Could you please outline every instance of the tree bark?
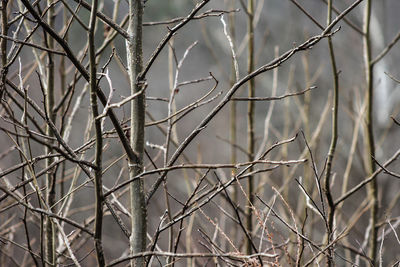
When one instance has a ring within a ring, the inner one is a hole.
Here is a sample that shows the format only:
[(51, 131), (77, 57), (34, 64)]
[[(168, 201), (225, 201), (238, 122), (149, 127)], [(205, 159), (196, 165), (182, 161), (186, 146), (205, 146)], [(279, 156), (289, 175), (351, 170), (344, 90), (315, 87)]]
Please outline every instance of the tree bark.
[[(129, 0), (129, 25), (128, 30), (129, 38), (126, 42), (127, 49), (128, 69), (130, 81), (131, 95), (140, 91), (144, 85), (143, 81), (137, 79), (143, 68), (142, 55), (142, 25), (143, 5), (142, 0)], [(130, 185), (131, 227), (130, 248), (131, 254), (142, 252), (146, 250), (147, 213), (143, 179), (141, 178), (133, 181)], [(136, 159), (128, 158), (129, 166), (129, 175), (131, 179), (143, 171), (144, 137), (145, 113), (145, 96), (143, 92), (142, 94), (132, 100), (131, 105), (130, 143), (133, 150), (136, 154)], [(145, 266), (145, 257), (140, 257), (131, 260), (131, 266)]]

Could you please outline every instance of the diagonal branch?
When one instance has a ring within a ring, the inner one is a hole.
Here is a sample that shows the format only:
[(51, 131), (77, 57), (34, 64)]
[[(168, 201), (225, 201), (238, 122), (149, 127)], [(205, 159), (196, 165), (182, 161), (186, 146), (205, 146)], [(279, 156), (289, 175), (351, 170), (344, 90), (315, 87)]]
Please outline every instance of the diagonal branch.
[[(171, 166), (177, 160), (180, 155), (191, 142), (208, 124), (231, 99), (237, 90), (248, 81), (256, 76), (280, 66), (298, 52), (310, 49), (322, 39), (330, 36), (337, 32), (337, 30), (330, 33), (333, 27), (347, 14), (364, 0), (357, 0), (331, 22), (321, 34), (312, 37), (300, 45), (289, 50), (277, 58), (255, 70), (238, 81), (231, 87), (225, 96), (220, 102), (186, 138), (177, 149), (166, 166)], [(164, 172), (157, 180), (149, 190), (146, 201), (147, 204), (158, 188), (166, 176), (167, 172)]]

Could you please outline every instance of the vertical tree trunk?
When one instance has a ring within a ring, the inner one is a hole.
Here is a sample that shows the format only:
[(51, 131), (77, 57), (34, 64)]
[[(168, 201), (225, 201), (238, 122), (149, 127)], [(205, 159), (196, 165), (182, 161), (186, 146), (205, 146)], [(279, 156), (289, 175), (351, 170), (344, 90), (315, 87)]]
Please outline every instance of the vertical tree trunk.
[[(60, 87), (61, 95), (64, 95), (66, 91), (67, 72), (66, 67), (66, 58), (64, 57), (60, 57), (59, 75), (60, 79)], [(66, 168), (66, 164), (64, 161), (61, 165), (60, 180), (59, 188), (60, 192), (60, 197), (64, 197), (65, 193), (65, 184)], [(68, 10), (65, 8), (63, 11), (63, 25), (67, 25), (68, 21)], [(66, 109), (65, 103), (61, 108), (60, 111), (63, 115), (65, 113)], [(64, 136), (65, 130), (65, 125), (62, 125), (61, 132), (60, 132), (62, 136)], [(68, 31), (65, 35), (64, 39), (68, 42)]]
[[(231, 153), (231, 163), (236, 165), (237, 161), (236, 145), (237, 143), (237, 112), (236, 101), (230, 101), (230, 131)], [(235, 50), (235, 37), (236, 33), (235, 28), (235, 13), (230, 13), (228, 18), (229, 20), (229, 31)], [(231, 88), (237, 80), (235, 66), (235, 59), (232, 55), (232, 61), (230, 83)], [(238, 186), (235, 182), (233, 185), (233, 194), (232, 199), (237, 206), (238, 202)], [(231, 229), (232, 240), (235, 242), (237, 238), (238, 232), (238, 227), (236, 226)], [(231, 0), (230, 4), (230, 8), (233, 10), (235, 7), (235, 0)], [(232, 169), (232, 175), (236, 175), (237, 171), (236, 169)]]
[(97, 80), (96, 75), (97, 69), (96, 60), (95, 39), (94, 41), (98, 0), (93, 0), (90, 18), (88, 34), (89, 50), (90, 78), (90, 101), (93, 119), (95, 134), (95, 162), (96, 170), (94, 170), (95, 204), (94, 240), (95, 244), (96, 255), (98, 266), (105, 266), (105, 262), (102, 245), (103, 204), (104, 200), (102, 188), (102, 146), (103, 141), (102, 138), (101, 119), (95, 119), (99, 116), (97, 98)]
[[(328, 213), (327, 238), (327, 245), (334, 239), (333, 233), (334, 223), (335, 205), (332, 196), (330, 187), (331, 181), (331, 176), (333, 161), (335, 153), (337, 141), (338, 131), (338, 116), (339, 94), (339, 81), (337, 71), (336, 60), (331, 37), (328, 37), (329, 53), (330, 55), (332, 71), (334, 96), (332, 106), (332, 121), (331, 138), (331, 142), (327, 158), (325, 178), (325, 186), (324, 186), (329, 208)], [(332, 245), (328, 250), (329, 254), (327, 258), (327, 265), (332, 267), (334, 263), (333, 259), (334, 255), (334, 248)], [(332, 16), (332, 0), (328, 0), (327, 21), (327, 25), (331, 24)]]
[[(50, 120), (55, 124), (56, 115), (53, 111), (54, 103), (54, 55), (51, 53), (47, 53), (47, 79), (45, 87), (46, 97), (46, 108), (47, 114)], [(46, 246), (45, 251), (47, 260), (50, 266), (55, 266), (55, 244), (56, 240), (55, 235), (55, 228), (52, 220), (48, 217), (46, 220), (45, 232)], [(56, 192), (55, 193), (56, 185), (54, 169), (52, 169), (47, 172), (46, 177), (46, 202), (49, 208), (53, 211), (53, 206), (55, 202)], [(55, 20), (54, 8), (52, 4), (54, 0), (48, 0), (47, 5), (52, 7), (49, 8), (48, 13), (47, 22), (51, 28), (54, 28)], [(49, 49), (54, 49), (54, 39), (48, 34), (47, 45)], [(46, 133), (48, 137), (53, 137), (53, 133), (49, 126), (46, 126)], [(46, 168), (52, 164), (54, 158), (46, 158)], [(46, 146), (45, 153), (48, 154), (52, 153), (52, 149)]]
[[(248, 33), (249, 37), (248, 44), (248, 67), (247, 71), (250, 73), (254, 70), (254, 33), (253, 24), (254, 0), (248, 0), (248, 7), (247, 11), (248, 17)], [(254, 158), (254, 102), (250, 100), (248, 103), (247, 119), (248, 143), (248, 160), (253, 162)], [(254, 176), (249, 176), (247, 182), (247, 193), (249, 200), (248, 206), (246, 212), (246, 228), (249, 233), (250, 238), (253, 230), (252, 223), (252, 213), (253, 211), (251, 207), (254, 198), (253, 193), (254, 181), (253, 183)], [(255, 80), (251, 79), (248, 84), (248, 98), (254, 97), (255, 85)], [(246, 253), (251, 255), (252, 251), (251, 240), (246, 240)], [(252, 168), (248, 171), (251, 172)]]
[[(129, 0), (129, 25), (128, 30), (129, 38), (126, 43), (127, 47), (128, 70), (130, 81), (131, 94), (137, 93), (144, 86), (143, 81), (138, 81), (137, 78), (142, 69), (142, 25), (143, 5), (142, 0)], [(130, 241), (130, 249), (132, 254), (145, 251), (146, 247), (146, 233), (147, 213), (145, 199), (144, 185), (142, 179), (137, 179), (130, 184), (131, 224), (132, 231)], [(136, 155), (135, 159), (129, 158), (129, 174), (131, 179), (143, 171), (144, 135), (145, 111), (145, 95), (143, 93), (131, 101), (131, 123), (130, 140), (131, 146)], [(131, 261), (131, 266), (144, 266), (145, 262), (144, 257), (140, 257)]]
[[(375, 150), (373, 130), (373, 65), (371, 62), (371, 52), (370, 29), (371, 8), (372, 0), (367, 0), (364, 12), (364, 22), (363, 28), (364, 34), (363, 39), (364, 59), (364, 63), (366, 79), (366, 90), (367, 112), (365, 119), (366, 128), (365, 126), (365, 163), (367, 175), (372, 174), (376, 168), (374, 160), (375, 154)], [(374, 178), (368, 186), (368, 197), (372, 204), (370, 212), (370, 225), (371, 229), (369, 239), (368, 255), (374, 264), (376, 261), (377, 233), (376, 228), (378, 207), (377, 194), (377, 182)]]

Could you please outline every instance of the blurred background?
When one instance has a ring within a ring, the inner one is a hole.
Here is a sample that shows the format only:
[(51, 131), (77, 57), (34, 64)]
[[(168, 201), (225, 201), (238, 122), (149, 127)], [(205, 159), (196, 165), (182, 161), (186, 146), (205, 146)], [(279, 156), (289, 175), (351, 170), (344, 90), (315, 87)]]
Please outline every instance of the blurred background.
[[(313, 88), (305, 93), (274, 101), (255, 101), (254, 124), (255, 152), (264, 151), (277, 142), (299, 135), (295, 141), (272, 150), (265, 159), (277, 161), (308, 159), (306, 163), (288, 164), (254, 175), (255, 194), (274, 207), (275, 211), (317, 244), (324, 244), (325, 228), (323, 220), (307, 206), (307, 201), (296, 180), (301, 181), (307, 191), (321, 207), (315, 182), (315, 172), (319, 175), (322, 183), (331, 139), (331, 116), (333, 92), (333, 77), (327, 39), (323, 39), (309, 50), (299, 52), (276, 69), (263, 73), (255, 78), (255, 97), (280, 96)], [(146, 77), (147, 86), (146, 93), (146, 170), (164, 167), (165, 161), (162, 147), (165, 143), (168, 120), (152, 126), (152, 122), (167, 118), (172, 88), (175, 95), (172, 110), (181, 110), (205, 95), (216, 84), (210, 77), (210, 72), (219, 83), (209, 97), (211, 101), (189, 112), (173, 125), (171, 139), (179, 145), (222, 99), (233, 83), (231, 50), (220, 16), (207, 16), (190, 22), (177, 32), (158, 57)], [(366, 84), (362, 37), (364, 4), (361, 3), (333, 28), (337, 31), (332, 38), (339, 78), (338, 139), (332, 170), (332, 195), (335, 200), (369, 176), (365, 169), (365, 106)], [(255, 69), (266, 63), (323, 31), (290, 0), (256, 0), (254, 4), (254, 47)], [(231, 164), (233, 150), (236, 155), (236, 163), (248, 162), (247, 148), (248, 136), (247, 119), (248, 101), (234, 101), (230, 101), (211, 121), (184, 151), (175, 164)], [(394, 44), (390, 51), (374, 65), (373, 114), (376, 160), (381, 165), (398, 150), (400, 128), (391, 118), (399, 119), (399, 83), (390, 77), (399, 78), (400, 45)], [(244, 235), (233, 218), (237, 215), (221, 193), (184, 221), (178, 252), (209, 252), (206, 248), (211, 242), (205, 236), (209, 237), (225, 251), (244, 251)], [(349, 261), (367, 267), (365, 237), (369, 221), (367, 189), (363, 188), (337, 206), (334, 233), (347, 233), (337, 246), (335, 262), (339, 266), (350, 266)], [(400, 243), (394, 231), (400, 222), (399, 193), (400, 184), (397, 178), (382, 172), (378, 177), (378, 241), (383, 243), (382, 257), (384, 266), (395, 265), (400, 258)], [(173, 215), (180, 211), (206, 169), (178, 169), (168, 172), (167, 182), (152, 198), (148, 206), (148, 234), (152, 237), (159, 227), (168, 221), (165, 211), (168, 201)], [(260, 200), (254, 198), (253, 234), (257, 244), (264, 242), (262, 251), (278, 253), (279, 257), (272, 259), (270, 265), (295, 266), (296, 237)], [(161, 1), (147, 0), (145, 4), (143, 36), (144, 64), (149, 59), (159, 43), (175, 23), (154, 25), (148, 24), (187, 16), (195, 6), (195, 1), (173, 0)], [(211, 0), (198, 14), (209, 11), (223, 16), (233, 41), (241, 78), (247, 75), (248, 45), (247, 23), (248, 18), (244, 9), (245, 1)], [(376, 58), (400, 32), (400, 2), (396, 0), (372, 1), (371, 30), (372, 59)], [(99, 73), (108, 71), (114, 90), (112, 102), (117, 102), (130, 95), (129, 82), (125, 68), (126, 64), (125, 40), (119, 34), (102, 52), (98, 62)], [(75, 103), (81, 98), (71, 122), (68, 143), (72, 148), (78, 148), (94, 135), (88, 128), (91, 123), (89, 99), (89, 92), (82, 94), (87, 83), (82, 79), (77, 79), (71, 99), (71, 105), (66, 111), (66, 120), (72, 114)], [(106, 137), (103, 161), (107, 169), (103, 175), (104, 186), (110, 189), (127, 179), (127, 166), (122, 147), (114, 133)], [(128, 241), (110, 214), (106, 213), (104, 220), (104, 251), (107, 259), (115, 259), (129, 252)], [(83, 224), (85, 219), (93, 215), (93, 185), (86, 184), (75, 191), (68, 217)], [(7, 152), (15, 146), (3, 129), (0, 134), (2, 156), (0, 165), (2, 172), (21, 162), (17, 150)], [(87, 43), (87, 32), (74, 20), (69, 30), (67, 40), (74, 53), (80, 57)], [(323, 0), (303, 0), (298, 3), (322, 25), (326, 25), (327, 3)], [(57, 187), (58, 199), (67, 192), (72, 183), (72, 177), (77, 177), (75, 187), (88, 179), (83, 173), (77, 174), (75, 163), (67, 162), (64, 167), (66, 171), (65, 181)], [(226, 183), (235, 170), (231, 168), (211, 169), (207, 175), (208, 183), (203, 181), (201, 193), (219, 184), (218, 178)], [(120, 1), (116, 16), (114, 1), (101, 1), (101, 11), (109, 17), (116, 17), (115, 23), (120, 23), (127, 14), (127, 1)], [(38, 75), (30, 73), (24, 84), (29, 87), (29, 96), (43, 108), (43, 95), (39, 88)], [(248, 208), (245, 178), (241, 186), (232, 186), (227, 189), (241, 210)], [(0, 217), (4, 224), (1, 236), (10, 235), (10, 229), (5, 227), (18, 220), (13, 209), (4, 204)], [(226, 263), (201, 258), (177, 261), (176, 266), (222, 266)], [(23, 47), (20, 54), (24, 77), (36, 60), (31, 47)], [(61, 30), (64, 24), (63, 3), (57, 3), (55, 30)], [(162, 231), (157, 242), (157, 249), (168, 251), (169, 231)], [(130, 114), (129, 105), (115, 110), (121, 122), (127, 127)], [(97, 48), (103, 44), (107, 30), (99, 19), (96, 35)], [(236, 143), (231, 142), (232, 102), (236, 105)], [(9, 79), (18, 84), (19, 65), (17, 60), (9, 69)], [(76, 78), (76, 73), (70, 62), (66, 60), (66, 85)], [(13, 172), (5, 176), (12, 187), (21, 182), (21, 172)], [(333, 5), (340, 13), (352, 4), (351, 0), (334, 0)], [(118, 191), (118, 201), (128, 209), (129, 192), (124, 189)], [(44, 154), (43, 145), (32, 142), (33, 158)], [(156, 173), (144, 177), (147, 191), (160, 175)], [(82, 257), (94, 247), (87, 241), (77, 253)], [(235, 93), (234, 97), (248, 97), (247, 83)], [(88, 10), (81, 8), (78, 13), (80, 19), (87, 23), (90, 15)], [(20, 229), (13, 234), (17, 243), (24, 244), (24, 232)], [(43, 37), (43, 30), (37, 30), (31, 39), (41, 44)], [(93, 255), (82, 260), (82, 266), (93, 266), (95, 259)], [(102, 77), (100, 84), (107, 96), (111, 85)], [(313, 256), (312, 248), (306, 247), (304, 253), (305, 262)], [(118, 210), (124, 222), (129, 225), (127, 213), (119, 206)], [(90, 148), (82, 155), (88, 160), (92, 160), (94, 149)], [(165, 266), (165, 258), (152, 261), (152, 266)], [(32, 235), (38, 239), (40, 229), (32, 223)], [(22, 111), (11, 105), (15, 118), (22, 117)], [(395, 161), (388, 168), (394, 172), (400, 168), (399, 162)], [(103, 131), (110, 131), (114, 128), (107, 118)], [(174, 153), (177, 145), (170, 143), (168, 158)], [(29, 108), (40, 126), (45, 122)], [(199, 79), (206, 80), (185, 85), (180, 83)], [(56, 69), (61, 69), (60, 57), (56, 57)], [(10, 124), (3, 120), (0, 125), (10, 130)], [(12, 11), (18, 10), (16, 1), (11, 1)], [(43, 160), (34, 164), (39, 170), (43, 168)], [(10, 255), (24, 253), (14, 247)], [(17, 38), (24, 39), (26, 32), (21, 30)], [(56, 78), (56, 86), (62, 88), (62, 80)], [(178, 224), (173, 227), (175, 238), (179, 230)], [(63, 94), (59, 90), (56, 95), (57, 103)], [(78, 4), (71, 0), (70, 7), (75, 9)], [(263, 227), (268, 231), (265, 238), (261, 234)], [(177, 63), (185, 56), (182, 66), (178, 68)], [(56, 125), (61, 128), (63, 121), (57, 120)], [(305, 141), (310, 145), (312, 160)], [(37, 241), (33, 246), (35, 251), (39, 249)], [(115, 54), (109, 63), (112, 50)], [(106, 63), (108, 68), (99, 71)], [(2, 244), (2, 254), (7, 246)], [(10, 33), (17, 28), (13, 24)]]

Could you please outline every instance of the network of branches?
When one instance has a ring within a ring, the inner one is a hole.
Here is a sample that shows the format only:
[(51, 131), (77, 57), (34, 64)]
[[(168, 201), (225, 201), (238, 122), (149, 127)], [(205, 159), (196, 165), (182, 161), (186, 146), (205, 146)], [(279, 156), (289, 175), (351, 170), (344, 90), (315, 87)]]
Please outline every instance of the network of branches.
[(96, 0), (0, 0), (1, 23), (0, 44), (1, 67), (0, 80), (0, 266), (375, 266), (400, 266), (400, 242), (396, 229), (400, 223), (397, 162), (400, 151), (397, 139), (400, 124), (396, 117), (400, 110), (394, 89), (400, 82), (393, 66), (400, 55), (396, 46), (400, 33), (396, 33), (396, 0), (377, 1), (369, 0), (314, 0), (310, 1), (282, 0), (200, 0), (194, 1), (116, 0), (112, 1)]

